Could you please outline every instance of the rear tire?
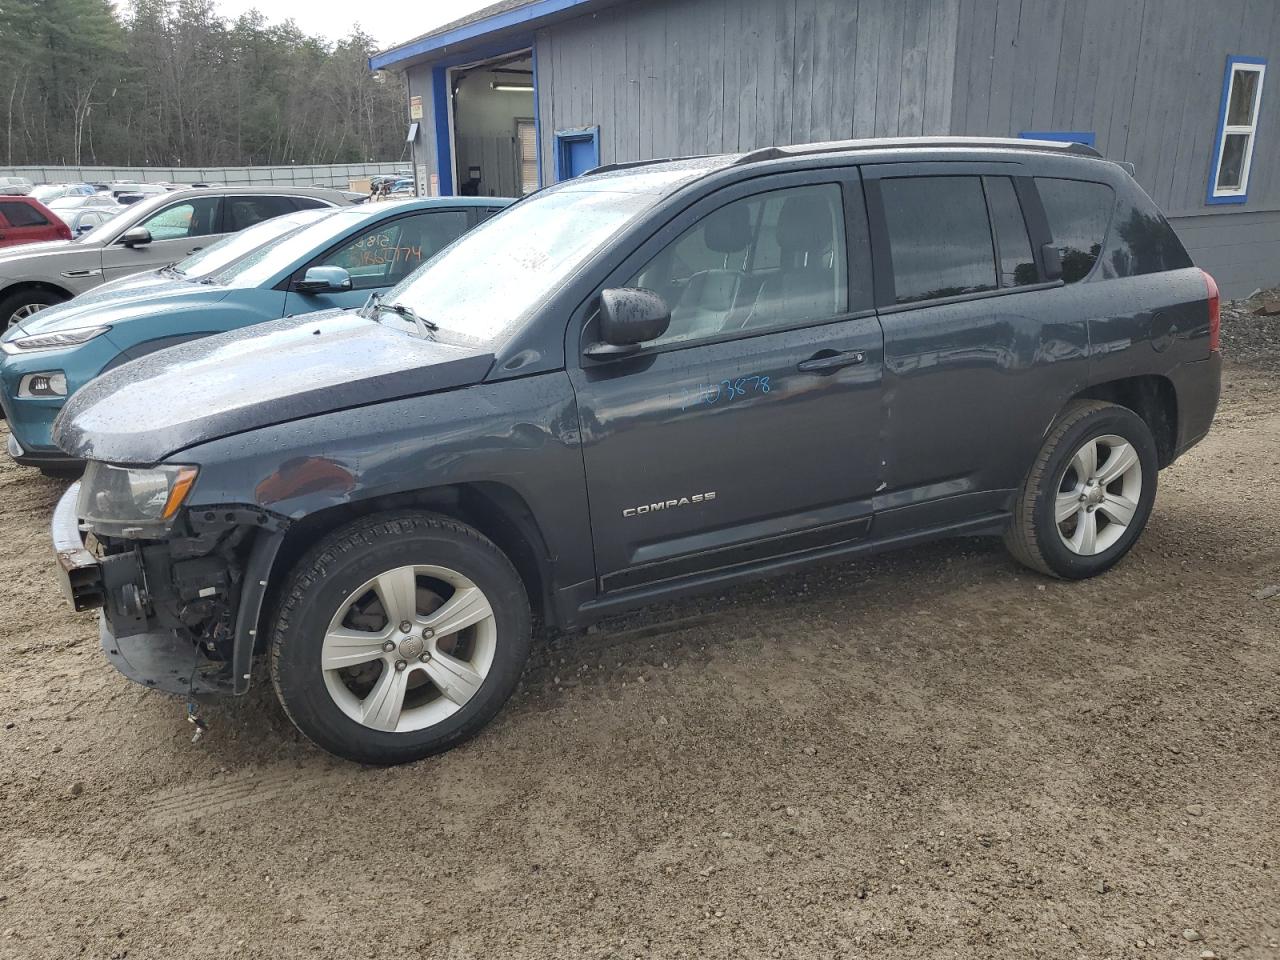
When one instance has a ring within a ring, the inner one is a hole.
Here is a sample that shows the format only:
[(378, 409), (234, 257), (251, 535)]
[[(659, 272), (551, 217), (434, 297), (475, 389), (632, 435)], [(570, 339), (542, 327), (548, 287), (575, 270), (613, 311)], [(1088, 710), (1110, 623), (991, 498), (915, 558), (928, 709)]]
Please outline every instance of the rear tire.
[(38, 288), (27, 288), (0, 297), (0, 332), (7, 330), (21, 321), (47, 307), (64, 302), (69, 298), (49, 290)]
[(1024, 565), (1047, 575), (1067, 579), (1083, 579), (1102, 573), (1120, 560), (1135, 544), (1149, 517), (1157, 490), (1158, 462), (1155, 441), (1146, 422), (1130, 409), (1103, 401), (1084, 400), (1071, 402), (1050, 431), (1016, 499), (1012, 519), (1003, 539), (1012, 556)]
[(439, 515), (414, 510), (363, 517), (325, 537), (295, 565), (283, 589), (270, 644), (272, 677), (279, 699), (293, 723), (318, 746), (347, 759), (370, 764), (404, 763), (446, 750), (472, 737), (497, 713), (515, 689), (529, 652), (530, 608), (523, 583), (504, 553), (473, 528)]

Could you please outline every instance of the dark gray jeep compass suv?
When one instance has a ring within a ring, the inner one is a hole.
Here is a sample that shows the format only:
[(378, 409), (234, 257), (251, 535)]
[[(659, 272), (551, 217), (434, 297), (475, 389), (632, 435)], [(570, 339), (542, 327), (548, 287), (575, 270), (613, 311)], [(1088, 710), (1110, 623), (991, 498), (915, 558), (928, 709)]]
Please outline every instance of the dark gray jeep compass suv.
[(1132, 548), (1151, 512), (1159, 472), (1208, 431), (1219, 393), (1218, 293), (1128, 172), (1084, 147), (1028, 141), (913, 140), (850, 142), (602, 168), (535, 194), (468, 234), (364, 309), (293, 317), (176, 347), (121, 366), (74, 395), (54, 430), (60, 447), (89, 466), (58, 507), (52, 530), (65, 587), (78, 608), (102, 607), (102, 646), (127, 677), (178, 694), (244, 693), (255, 653), (266, 653), (279, 699), (300, 730), (323, 748), (359, 761), (397, 763), (449, 747), (478, 731), (514, 690), (529, 648), (532, 619), (572, 629), (613, 611), (823, 560), (960, 535), (1003, 535), (1016, 558), (1041, 573), (1073, 579), (1102, 573)]

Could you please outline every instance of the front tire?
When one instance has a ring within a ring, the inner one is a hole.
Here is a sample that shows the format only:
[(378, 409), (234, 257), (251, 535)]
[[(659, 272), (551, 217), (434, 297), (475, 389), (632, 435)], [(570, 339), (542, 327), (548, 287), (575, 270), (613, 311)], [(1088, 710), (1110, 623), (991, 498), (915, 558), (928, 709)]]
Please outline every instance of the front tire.
[(1129, 408), (1106, 402), (1088, 400), (1072, 402), (1051, 430), (1016, 499), (1012, 521), (1005, 535), (1005, 543), (1015, 559), (1038, 572), (1065, 579), (1085, 579), (1111, 568), (1131, 549), (1145, 527), (1155, 499), (1158, 471), (1156, 444), (1147, 423)]
[(450, 748), (475, 735), (500, 709), (515, 689), (529, 652), (530, 610), (523, 583), (504, 553), (473, 528), (439, 515), (408, 510), (362, 518), (328, 535), (297, 563), (285, 585), (271, 638), (271, 673), (279, 699), (293, 723), (318, 746), (347, 759), (370, 764), (393, 764), (415, 760)]

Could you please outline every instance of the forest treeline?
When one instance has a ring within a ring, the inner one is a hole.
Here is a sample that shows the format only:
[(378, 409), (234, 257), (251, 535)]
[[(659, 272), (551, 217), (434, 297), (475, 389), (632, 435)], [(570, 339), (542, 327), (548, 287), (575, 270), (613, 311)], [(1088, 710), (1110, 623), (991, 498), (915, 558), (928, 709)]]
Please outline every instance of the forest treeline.
[(0, 165), (45, 164), (202, 166), (353, 162), (402, 158), (407, 112), (402, 77), (373, 75), (366, 66), (373, 40), (358, 30), (334, 45), (311, 35), (293, 21), (271, 25), (256, 11), (231, 20), (218, 16), (211, 0), (133, 0), (117, 10), (109, 0), (0, 0)]

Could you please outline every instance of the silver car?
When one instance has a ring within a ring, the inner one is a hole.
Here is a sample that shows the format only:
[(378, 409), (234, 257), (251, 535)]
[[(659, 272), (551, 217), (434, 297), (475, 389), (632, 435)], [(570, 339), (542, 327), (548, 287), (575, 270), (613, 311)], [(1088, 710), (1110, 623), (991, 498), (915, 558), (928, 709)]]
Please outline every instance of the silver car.
[(229, 234), (275, 216), (301, 209), (347, 205), (351, 201), (337, 190), (287, 187), (216, 188), (183, 190), (145, 198), (86, 234), (69, 241), (34, 243), (0, 252), (0, 331), (50, 305), (63, 302), (106, 281), (173, 263)]

